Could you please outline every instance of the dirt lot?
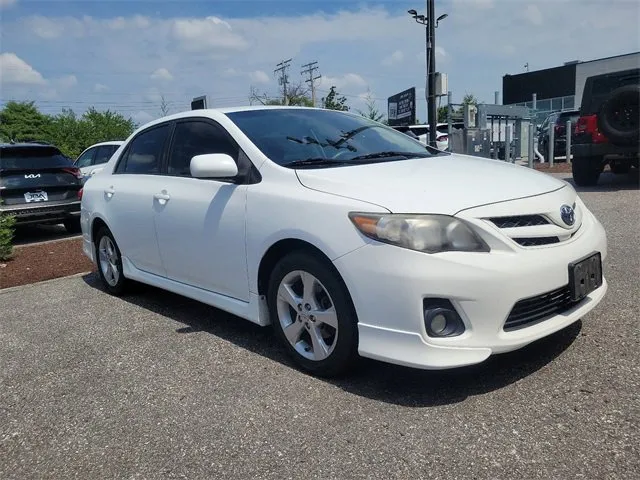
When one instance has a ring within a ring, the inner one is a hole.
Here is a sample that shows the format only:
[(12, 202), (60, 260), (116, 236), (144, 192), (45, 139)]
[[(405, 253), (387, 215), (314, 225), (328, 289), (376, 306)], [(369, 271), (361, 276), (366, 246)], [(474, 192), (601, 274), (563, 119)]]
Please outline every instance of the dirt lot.
[(116, 478), (335, 479), (370, 478), (399, 479), (436, 478), (640, 479), (640, 348), (638, 277), (640, 270), (640, 193), (638, 186), (607, 175), (603, 186), (580, 193), (607, 229), (610, 250), (604, 269), (611, 288), (602, 304), (581, 321), (553, 336), (514, 353), (497, 356), (475, 367), (443, 372), (418, 371), (369, 361), (352, 377), (334, 381), (315, 379), (294, 369), (269, 331), (204, 305), (150, 287), (119, 300), (102, 292), (94, 274), (0, 291), (0, 479)]

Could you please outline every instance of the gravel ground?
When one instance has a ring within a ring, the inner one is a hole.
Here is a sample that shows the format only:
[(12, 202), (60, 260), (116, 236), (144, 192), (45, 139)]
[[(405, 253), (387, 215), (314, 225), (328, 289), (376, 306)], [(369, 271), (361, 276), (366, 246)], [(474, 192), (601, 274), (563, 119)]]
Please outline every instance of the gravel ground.
[(0, 478), (129, 478), (270, 478), (277, 479), (298, 478), (452, 478), (640, 478), (640, 377), (638, 283), (640, 276), (640, 193), (637, 185), (607, 176), (602, 187), (581, 194), (608, 230), (610, 254), (604, 269), (611, 287), (603, 303), (580, 322), (518, 352), (497, 356), (478, 366), (446, 372), (419, 371), (367, 361), (353, 377), (337, 381), (320, 380), (294, 370), (267, 330), (192, 301), (147, 287), (122, 300), (101, 293), (93, 274), (0, 291)]

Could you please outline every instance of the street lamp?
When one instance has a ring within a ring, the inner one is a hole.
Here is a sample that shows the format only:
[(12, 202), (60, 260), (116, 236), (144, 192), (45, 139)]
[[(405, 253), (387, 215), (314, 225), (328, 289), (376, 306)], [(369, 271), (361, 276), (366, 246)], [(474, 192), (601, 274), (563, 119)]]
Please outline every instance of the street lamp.
[(415, 21), (425, 27), (426, 47), (426, 79), (425, 98), (427, 102), (427, 107), (429, 130), (429, 144), (436, 148), (436, 124), (437, 120), (436, 109), (435, 82), (435, 28), (437, 28), (439, 22), (448, 16), (448, 14), (444, 14), (435, 19), (435, 9), (434, 0), (427, 0), (427, 15), (422, 15), (413, 9), (407, 11), (413, 17)]

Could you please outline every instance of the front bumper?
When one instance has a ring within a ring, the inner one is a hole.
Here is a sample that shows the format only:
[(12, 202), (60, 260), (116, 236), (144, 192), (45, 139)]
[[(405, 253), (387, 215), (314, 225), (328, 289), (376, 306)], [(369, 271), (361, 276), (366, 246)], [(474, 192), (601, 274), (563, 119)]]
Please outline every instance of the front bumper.
[[(334, 261), (350, 292), (359, 318), (359, 352), (362, 356), (412, 367), (430, 369), (444, 369), (480, 363), (493, 354), (516, 350), (566, 327), (584, 316), (602, 300), (608, 288), (604, 278), (603, 285), (574, 307), (518, 330), (505, 331), (503, 327), (513, 307), (518, 301), (565, 286), (569, 283), (568, 264), (596, 250), (606, 259), (607, 245), (604, 229), (592, 214), (585, 209), (580, 230), (571, 239), (560, 244), (531, 248), (515, 246), (511, 249), (494, 250), (490, 253), (453, 252), (431, 255), (383, 244), (372, 243)], [(441, 338), (428, 337), (424, 322), (423, 299), (430, 297), (450, 299), (465, 324), (465, 332), (457, 337)]]
[(16, 224), (22, 225), (26, 224), (58, 222), (73, 218), (79, 218), (80, 214), (80, 201), (74, 201), (72, 202), (52, 202), (32, 204), (11, 205), (7, 205), (0, 207), (0, 213), (14, 216), (16, 220)]

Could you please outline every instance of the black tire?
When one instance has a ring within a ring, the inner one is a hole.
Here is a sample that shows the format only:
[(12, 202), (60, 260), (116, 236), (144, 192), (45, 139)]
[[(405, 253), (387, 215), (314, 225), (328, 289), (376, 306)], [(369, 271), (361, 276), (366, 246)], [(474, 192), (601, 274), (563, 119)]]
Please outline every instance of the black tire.
[(637, 144), (640, 140), (640, 85), (626, 85), (613, 91), (602, 104), (598, 113), (598, 126), (600, 130), (612, 143), (622, 145), (630, 145)]
[(80, 218), (69, 218), (71, 219), (64, 220), (63, 224), (68, 233), (73, 234), (81, 233), (81, 227)]
[(578, 186), (585, 187), (597, 185), (601, 173), (603, 169), (602, 161), (600, 158), (586, 157), (587, 158), (574, 157), (572, 163), (572, 172), (574, 181)]
[[(334, 377), (345, 374), (355, 366), (359, 357), (357, 353), (358, 341), (357, 318), (356, 312), (347, 289), (337, 272), (328, 262), (311, 253), (299, 251), (289, 254), (280, 260), (276, 265), (270, 276), (267, 298), (270, 317), (275, 334), (296, 364), (312, 374), (321, 377)], [(310, 273), (320, 282), (330, 296), (337, 314), (338, 324), (338, 333), (333, 350), (326, 359), (317, 361), (305, 358), (290, 344), (285, 335), (283, 327), (279, 319), (277, 305), (278, 290), (281, 282), (289, 273), (300, 270)]]
[[(94, 240), (95, 251), (98, 267), (98, 275), (105, 290), (112, 295), (116, 296), (120, 296), (126, 293), (130, 285), (128, 280), (124, 276), (121, 257), (121, 253), (117, 244), (111, 232), (105, 227), (101, 227), (98, 231)], [(105, 236), (109, 238), (114, 245), (117, 257), (116, 265), (119, 275), (118, 282), (114, 285), (110, 285), (106, 279), (100, 266), (99, 251), (100, 240)]]

